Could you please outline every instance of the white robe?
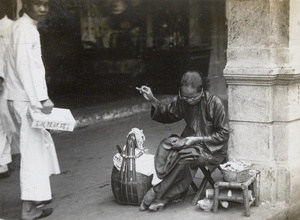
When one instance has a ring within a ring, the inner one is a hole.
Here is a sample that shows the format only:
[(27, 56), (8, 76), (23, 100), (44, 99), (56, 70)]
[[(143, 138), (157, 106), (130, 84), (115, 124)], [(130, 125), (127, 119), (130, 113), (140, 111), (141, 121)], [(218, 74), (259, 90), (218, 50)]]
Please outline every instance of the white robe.
[(9, 101), (8, 104), (17, 128), (20, 132), (20, 149), (21, 157), (20, 172), (21, 194), (21, 199), (25, 200), (42, 201), (51, 199), (51, 189), (49, 176), (53, 174), (59, 174), (60, 170), (55, 148), (52, 138), (49, 132), (44, 129), (35, 128), (31, 128), (28, 118), (28, 113), (30, 106), (30, 102), (14, 101)]
[(37, 22), (31, 19), (28, 15), (25, 14), (15, 22), (12, 27), (11, 44), (7, 51), (7, 74), (5, 82), (4, 98), (9, 99), (8, 106), (13, 118), (16, 127), (20, 135), (20, 145), (21, 161), (20, 174), (21, 196), (21, 200), (30, 200), (37, 201), (50, 200), (52, 195), (49, 177), (52, 174), (59, 174), (60, 170), (55, 148), (51, 135), (45, 129), (31, 128), (28, 118), (28, 112), (30, 108), (42, 108), (41, 101), (48, 99), (48, 95), (45, 77), (45, 71), (41, 56), (40, 37), (37, 28)]
[[(0, 90), (0, 165), (6, 165), (11, 162), (11, 144), (14, 143), (14, 152), (18, 152), (18, 141), (15, 135), (15, 128), (12, 121), (7, 105), (6, 100), (3, 99), (3, 92), (4, 91)], [(5, 78), (5, 72), (4, 74), (5, 69), (4, 65), (5, 63), (4, 56), (10, 41), (10, 31), (13, 21), (9, 19), (6, 16), (0, 20), (0, 77)]]
[(42, 60), (40, 40), (40, 36), (37, 27), (37, 22), (33, 20), (25, 13), (21, 18), (14, 22), (11, 29), (11, 33), (10, 45), (7, 50), (6, 59), (7, 75), (5, 82), (4, 98), (8, 100), (29, 101), (32, 107), (37, 108), (42, 108), (41, 101), (49, 98), (47, 88), (45, 76), (45, 68)]
[(11, 154), (12, 149), (11, 146), (12, 145), (15, 147), (13, 148), (15, 153), (19, 151), (18, 148), (18, 139), (17, 134), (15, 130), (15, 126), (13, 124), (10, 113), (9, 113), (7, 105), (7, 100), (3, 99), (3, 95), (0, 91), (0, 165), (6, 165), (10, 163), (12, 161)]

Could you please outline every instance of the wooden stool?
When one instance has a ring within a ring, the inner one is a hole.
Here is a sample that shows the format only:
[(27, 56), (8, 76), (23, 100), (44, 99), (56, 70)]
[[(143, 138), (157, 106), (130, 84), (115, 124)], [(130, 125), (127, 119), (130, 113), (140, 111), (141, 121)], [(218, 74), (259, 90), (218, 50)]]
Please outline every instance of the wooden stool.
[[(214, 188), (215, 181), (214, 180), (212, 177), (212, 175), (217, 169), (221, 171), (222, 170), (219, 164), (210, 170), (207, 167), (203, 166), (199, 166), (199, 168), (202, 172), (204, 176), (198, 188), (194, 181), (191, 184), (192, 189), (196, 192), (194, 193), (196, 193), (192, 202), (193, 205), (196, 205), (199, 199), (200, 199), (201, 193), (205, 190), (207, 183), (210, 183), (211, 187)], [(183, 193), (181, 198), (182, 198), (183, 201), (187, 193), (188, 189)], [(221, 164), (223, 164), (227, 162), (227, 155), (222, 162)]]
[[(259, 195), (260, 197), (259, 188), (259, 175), (260, 175), (259, 171), (251, 171), (249, 179), (244, 182), (239, 183), (237, 182), (222, 182), (220, 181), (215, 183), (214, 188), (213, 209), (213, 213), (215, 213), (218, 211), (218, 207), (219, 201), (231, 201), (240, 202), (244, 204), (245, 210), (245, 216), (249, 217), (250, 215), (250, 206), (254, 203), (255, 207), (259, 206)], [(242, 190), (242, 197), (223, 195), (220, 194), (220, 189), (233, 189), (233, 190), (237, 189)], [(253, 195), (253, 199), (249, 198), (249, 188), (252, 189)]]

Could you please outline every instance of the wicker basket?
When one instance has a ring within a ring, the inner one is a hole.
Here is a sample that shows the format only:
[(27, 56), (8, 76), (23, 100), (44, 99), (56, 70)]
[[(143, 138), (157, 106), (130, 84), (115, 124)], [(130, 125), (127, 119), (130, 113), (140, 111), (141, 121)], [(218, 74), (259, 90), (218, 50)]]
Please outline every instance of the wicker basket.
[(135, 156), (135, 146), (136, 148), (135, 139), (135, 134), (128, 136), (125, 150), (122, 154), (123, 158), (121, 169), (120, 171), (113, 166), (111, 178), (111, 185), (114, 196), (118, 204), (133, 205), (140, 205), (143, 198), (146, 193), (152, 186), (151, 184), (152, 176), (147, 176), (140, 173), (136, 172), (135, 161), (136, 157)]
[(246, 170), (239, 171), (223, 170), (222, 169), (223, 176), (225, 181), (230, 182), (236, 182), (240, 183), (241, 182), (245, 182), (250, 177), (249, 170), (250, 169), (244, 169)]

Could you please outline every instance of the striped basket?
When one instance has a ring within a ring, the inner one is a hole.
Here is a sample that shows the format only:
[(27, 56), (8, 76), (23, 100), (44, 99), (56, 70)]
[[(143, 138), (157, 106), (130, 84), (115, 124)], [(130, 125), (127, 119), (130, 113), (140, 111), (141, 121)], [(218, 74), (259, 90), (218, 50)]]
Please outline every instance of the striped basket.
[(136, 145), (135, 136), (134, 134), (130, 134), (127, 139), (126, 148), (121, 154), (123, 158), (121, 169), (120, 172), (117, 168), (113, 167), (112, 171), (111, 180), (111, 185), (114, 196), (118, 204), (131, 205), (140, 205), (143, 198), (146, 193), (152, 186), (151, 184), (152, 176), (147, 176), (137, 172), (136, 171), (135, 161), (137, 157), (135, 154), (135, 149)]

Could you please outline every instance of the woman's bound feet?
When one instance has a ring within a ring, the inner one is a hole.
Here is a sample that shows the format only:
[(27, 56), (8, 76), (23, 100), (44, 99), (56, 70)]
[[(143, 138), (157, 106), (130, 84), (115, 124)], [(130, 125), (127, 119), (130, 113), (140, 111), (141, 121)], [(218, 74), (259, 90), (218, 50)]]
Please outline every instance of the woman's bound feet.
[(148, 209), (151, 204), (155, 199), (156, 198), (155, 193), (152, 187), (145, 195), (142, 201), (139, 209), (140, 211), (144, 211)]
[(142, 201), (139, 208), (140, 211), (146, 211), (149, 207), (149, 205), (146, 205), (143, 199)]
[(146, 205), (144, 201), (143, 200), (139, 208), (140, 211), (144, 211), (148, 210), (156, 212), (157, 211), (162, 211), (164, 209), (165, 205), (165, 203), (161, 202), (157, 200), (152, 203), (150, 204), (152, 205)]
[(154, 191), (152, 187), (145, 195), (140, 205), (139, 210), (142, 211), (150, 210), (151, 211), (159, 211), (163, 210), (165, 205), (169, 202), (169, 199), (165, 199), (161, 200), (156, 199), (156, 196)]
[(146, 204), (144, 200), (142, 201), (140, 206), (139, 209), (141, 211), (145, 211), (147, 210), (156, 212), (157, 211), (161, 211), (163, 210), (165, 206), (169, 201), (168, 199), (162, 200), (156, 200), (158, 199), (155, 200), (149, 205)]
[(164, 208), (165, 204), (163, 202), (155, 201), (149, 206), (148, 210), (149, 209), (150, 211), (154, 211), (154, 212), (158, 211), (162, 211)]

